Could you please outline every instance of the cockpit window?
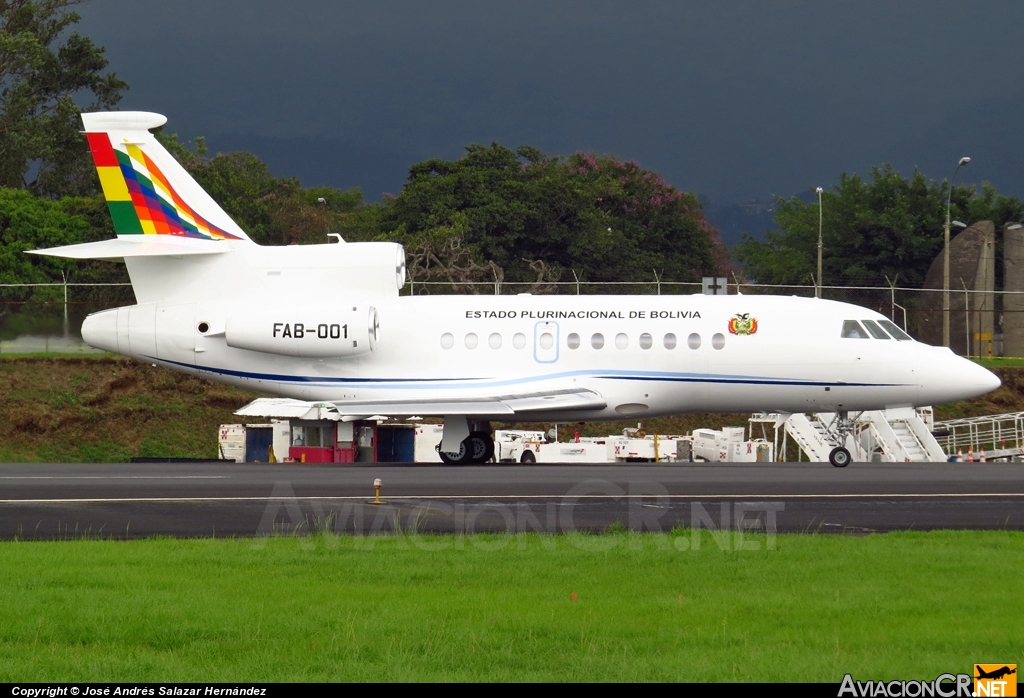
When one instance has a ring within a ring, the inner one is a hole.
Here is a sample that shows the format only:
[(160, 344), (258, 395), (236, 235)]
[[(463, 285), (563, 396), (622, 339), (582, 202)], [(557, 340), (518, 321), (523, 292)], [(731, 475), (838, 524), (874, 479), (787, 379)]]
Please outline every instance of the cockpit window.
[(900, 341), (912, 341), (912, 337), (905, 332), (892, 322), (888, 320), (880, 320), (879, 324), (883, 327), (896, 339)]
[(862, 320), (863, 324), (874, 338), (886, 340), (891, 339), (873, 320)]
[(851, 320), (844, 321), (841, 336), (843, 338), (868, 338), (870, 337), (857, 321)]

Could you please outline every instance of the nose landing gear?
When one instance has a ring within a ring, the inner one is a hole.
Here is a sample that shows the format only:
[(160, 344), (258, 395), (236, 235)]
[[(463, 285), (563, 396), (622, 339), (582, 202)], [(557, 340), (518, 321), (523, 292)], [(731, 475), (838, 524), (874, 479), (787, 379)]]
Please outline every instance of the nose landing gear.
[(845, 447), (836, 447), (830, 452), (829, 459), (830, 463), (835, 467), (841, 468), (847, 466), (851, 459), (851, 454)]
[(839, 411), (828, 430), (834, 447), (829, 454), (829, 461), (834, 467), (841, 468), (846, 467), (852, 460), (851, 453), (845, 446), (849, 438), (854, 432), (854, 420), (850, 419), (848, 412), (844, 411)]

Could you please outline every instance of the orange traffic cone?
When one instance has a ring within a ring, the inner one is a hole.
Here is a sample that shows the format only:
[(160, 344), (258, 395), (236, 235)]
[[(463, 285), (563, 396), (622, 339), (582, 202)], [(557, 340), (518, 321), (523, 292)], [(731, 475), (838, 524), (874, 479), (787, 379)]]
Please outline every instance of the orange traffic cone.
[(956, 462), (964, 462), (962, 447), (958, 449), (958, 450), (956, 458)]
[(970, 445), (968, 451), (967, 462), (969, 463), (974, 463), (973, 445)]
[(981, 463), (985, 463), (986, 461), (986, 456), (985, 451), (983, 446), (980, 447), (979, 462)]

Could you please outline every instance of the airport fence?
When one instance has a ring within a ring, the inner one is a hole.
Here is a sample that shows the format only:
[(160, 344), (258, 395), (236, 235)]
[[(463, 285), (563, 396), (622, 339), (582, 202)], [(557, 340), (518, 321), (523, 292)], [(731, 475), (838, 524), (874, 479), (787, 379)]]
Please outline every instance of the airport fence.
[[(11, 350), (10, 343), (23, 336), (50, 337), (77, 337), (86, 314), (109, 308), (133, 304), (135, 300), (130, 283), (0, 283), (0, 351)], [(1011, 341), (1004, 341), (1004, 329), (1014, 332), (1014, 327), (1024, 328), (1024, 292), (951, 290), (950, 328), (951, 348), (961, 355), (982, 356), (1021, 355), (1024, 351)], [(656, 277), (648, 281), (601, 281), (485, 282), (407, 281), (400, 295), (463, 294), (513, 296), (524, 293), (560, 295), (686, 295), (703, 293), (703, 283), (667, 281)], [(942, 289), (907, 288), (894, 285), (866, 286), (822, 286), (822, 298), (856, 304), (882, 313), (920, 340), (937, 345), (942, 343)], [(723, 290), (729, 294), (814, 297), (817, 289), (812, 285), (776, 285), (741, 282), (734, 279), (726, 283)]]

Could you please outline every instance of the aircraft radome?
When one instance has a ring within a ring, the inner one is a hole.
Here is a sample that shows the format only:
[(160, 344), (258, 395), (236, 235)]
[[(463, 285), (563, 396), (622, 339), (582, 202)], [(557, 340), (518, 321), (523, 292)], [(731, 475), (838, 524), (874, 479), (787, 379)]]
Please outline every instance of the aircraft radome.
[(398, 296), (405, 282), (404, 250), (399, 244), (378, 242), (269, 247), (256, 245), (150, 134), (166, 117), (146, 112), (83, 113), (85, 130), (118, 238), (33, 252), (79, 259), (124, 259), (138, 303), (92, 314), (83, 322), (82, 337), (92, 346), (222, 382), (307, 401), (330, 403), (343, 417), (443, 415), (442, 459), (449, 463), (483, 463), (494, 454), (489, 421), (601, 421), (695, 412), (836, 412), (831, 463), (840, 467), (850, 460), (851, 412), (946, 403), (982, 395), (1001, 384), (995, 375), (950, 351), (916, 342), (885, 316), (854, 305), (812, 298), (736, 295), (606, 296)]

